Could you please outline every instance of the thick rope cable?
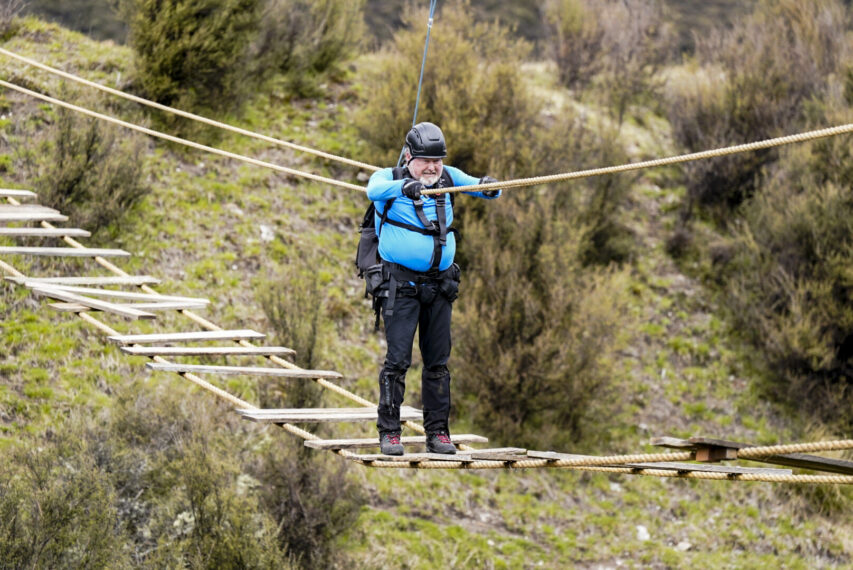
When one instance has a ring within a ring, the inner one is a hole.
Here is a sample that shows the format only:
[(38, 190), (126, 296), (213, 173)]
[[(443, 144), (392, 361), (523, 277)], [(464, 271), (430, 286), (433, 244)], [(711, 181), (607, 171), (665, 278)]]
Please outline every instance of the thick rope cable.
[[(431, 32), (434, 21), (434, 14), (438, 0), (431, 0), (428, 19), (428, 23), (424, 48), (422, 57), (422, 61), (417, 89), (416, 99), (413, 114), (412, 127), (416, 126), (423, 83), (424, 74), (428, 52)], [(402, 165), (405, 154), (405, 145), (404, 145), (399, 156), (397, 164), (398, 169)]]
[[(570, 172), (566, 173), (518, 179), (479, 185), (475, 188), (478, 191), (519, 188), (618, 173), (689, 162), (793, 144), (853, 133), (853, 124), (838, 126), (728, 147), (651, 160), (635, 163)], [(471, 191), (472, 187), (455, 187), (421, 191), (423, 195)]]
[(59, 106), (157, 138), (240, 161), (295, 176), (331, 185), (361, 192), (366, 192), (366, 189), (360, 186), (294, 169), (263, 161), (205, 145), (163, 133), (134, 124), (53, 98), (2, 80), (0, 80), (0, 85), (7, 88)]
[(727, 473), (696, 471), (679, 471), (648, 468), (617, 467), (584, 465), (575, 465), (563, 466), (554, 461), (537, 460), (535, 461), (476, 461), (472, 462), (446, 461), (401, 462), (397, 461), (357, 461), (371, 467), (383, 469), (408, 469), (413, 468), (429, 470), (508, 470), (538, 468), (557, 468), (578, 471), (648, 476), (663, 478), (678, 478), (708, 480), (758, 482), (805, 484), (834, 484), (853, 485), (853, 476), (839, 475), (798, 475), (759, 473)]
[(741, 459), (761, 458), (776, 455), (780, 455), (792, 453), (804, 453), (824, 451), (832, 451), (853, 449), (853, 440), (838, 440), (836, 441), (828, 441), (822, 442), (804, 443), (742, 448), (737, 450), (737, 457)]
[(374, 171), (379, 170), (379, 167), (355, 160), (343, 157), (240, 128), (195, 114), (170, 107), (112, 88), (100, 84), (43, 64), (0, 47), (0, 54), (11, 58), (58, 76), (140, 104), (215, 127), (276, 145), (367, 170)]

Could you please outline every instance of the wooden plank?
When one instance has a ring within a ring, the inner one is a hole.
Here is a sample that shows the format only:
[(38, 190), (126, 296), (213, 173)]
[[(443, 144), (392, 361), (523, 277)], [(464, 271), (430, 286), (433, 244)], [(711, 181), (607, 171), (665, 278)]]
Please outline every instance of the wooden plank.
[[(379, 442), (377, 437), (372, 438), (343, 439), (327, 440), (305, 440), (304, 445), (309, 448), (327, 450), (350, 449), (359, 449), (379, 447)], [(488, 439), (482, 436), (473, 434), (452, 434), (451, 439), (454, 444), (487, 443)], [(426, 440), (425, 436), (404, 436), (400, 438), (403, 445), (425, 445)]]
[(24, 198), (33, 198), (37, 196), (37, 194), (33, 192), (28, 190), (10, 189), (0, 189), (0, 197)]
[(527, 450), (527, 456), (531, 458), (553, 460), (560, 460), (564, 459), (568, 460), (593, 457), (592, 456), (573, 454), (559, 453), (551, 451), (535, 451)]
[(292, 355), (296, 352), (290, 348), (280, 347), (250, 347), (228, 346), (206, 347), (184, 347), (150, 346), (145, 347), (131, 346), (123, 346), (119, 349), (128, 354), (144, 356), (201, 356), (205, 355), (216, 356), (254, 356)]
[[(791, 453), (759, 458), (749, 459), (753, 461), (811, 470), (853, 475), (853, 461), (823, 457), (811, 454)], [(651, 439), (651, 444), (668, 447), (677, 447), (681, 449), (700, 449), (704, 446), (724, 447), (732, 450), (736, 450), (755, 446), (751, 444), (711, 438), (695, 437), (685, 440), (673, 438), (660, 437)]]
[(654, 446), (686, 450), (692, 450), (696, 449), (696, 445), (689, 442), (689, 440), (670, 437), (655, 437), (650, 439), (650, 444)]
[(137, 319), (151, 319), (156, 318), (154, 314), (149, 313), (136, 309), (78, 295), (64, 291), (53, 289), (32, 289), (34, 294), (81, 305), (85, 307), (115, 314), (128, 318)]
[(20, 205), (8, 204), (0, 204), (0, 214), (5, 213), (17, 213), (21, 212), (44, 213), (59, 214), (59, 210), (45, 206), (36, 204), (24, 204)]
[(132, 286), (136, 286), (150, 284), (159, 284), (160, 280), (151, 276), (93, 276), (71, 277), (60, 277), (38, 278), (27, 277), (23, 278), (19, 277), (8, 276), (4, 279), (22, 285), (26, 282), (32, 282), (42, 284), (71, 285), (79, 285), (84, 286), (88, 285), (119, 286), (123, 285)]
[(66, 257), (131, 257), (130, 253), (123, 250), (117, 249), (82, 248), (60, 247), (0, 247), (0, 254), (19, 255), (47, 256)]
[(447, 461), (469, 463), (476, 461), (468, 455), (447, 454), (425, 453), (411, 453), (397, 456), (378, 454), (360, 454), (348, 457), (348, 459), (365, 461), (366, 462), (383, 461), (402, 462), (417, 463), (425, 461)]
[(246, 375), (297, 378), (317, 378), (336, 379), (343, 378), (340, 373), (329, 371), (262, 367), (217, 366), (211, 365), (177, 364), (149, 363), (145, 365), (153, 370), (165, 371), (181, 373), (206, 373), (224, 375)]
[(0, 227), (0, 236), (19, 237), (90, 237), (91, 233), (83, 229), (71, 228), (35, 228), (23, 227), (19, 228), (11, 227)]
[[(294, 423), (361, 422), (375, 422), (377, 418), (377, 409), (373, 407), (363, 407), (359, 408), (325, 408), (303, 409), (271, 409), (237, 410), (244, 418), (251, 421), (269, 423)], [(423, 421), (422, 411), (406, 406), (401, 406), (401, 421)]]
[(516, 461), (529, 459), (525, 452), (528, 450), (521, 448), (496, 448), (492, 449), (484, 449), (460, 451), (460, 454), (468, 455), (476, 460), (505, 461)]
[(781, 475), (791, 475), (792, 471), (789, 469), (753, 468), (723, 465), (710, 465), (691, 463), (683, 463), (664, 462), (660, 463), (638, 463), (621, 465), (621, 466), (639, 469), (649, 469), (672, 470), (682, 472), (713, 472), (731, 474), (758, 474)]
[[(137, 310), (152, 311), (191, 310), (207, 309), (208, 304), (203, 302), (170, 302), (151, 302), (143, 303), (123, 304), (113, 303), (113, 305)], [(57, 310), (69, 312), (77, 312), (84, 311), (91, 308), (75, 303), (55, 303), (50, 306)]]
[(47, 212), (0, 212), (0, 222), (38, 222), (42, 221), (51, 222), (63, 222), (68, 221), (68, 217), (63, 215)]
[(138, 344), (161, 343), (196, 341), (229, 340), (254, 339), (262, 339), (267, 335), (251, 330), (243, 329), (239, 330), (205, 331), (156, 334), (132, 335), (123, 335), (106, 337), (111, 341), (122, 344)]
[[(103, 297), (129, 300), (148, 301), (156, 303), (170, 302), (187, 303), (185, 302), (207, 304), (211, 303), (208, 299), (165, 295), (140, 293), (99, 288), (81, 287), (69, 285), (57, 284), (49, 286), (50, 288), (63, 290), (82, 295), (91, 295)], [(24, 284), (27, 287), (44, 287), (45, 285), (39, 282), (25, 281)]]

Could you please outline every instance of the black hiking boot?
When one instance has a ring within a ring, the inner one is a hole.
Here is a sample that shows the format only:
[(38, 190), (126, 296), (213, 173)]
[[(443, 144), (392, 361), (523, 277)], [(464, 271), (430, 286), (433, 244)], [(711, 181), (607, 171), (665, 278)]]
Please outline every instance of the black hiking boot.
[(388, 455), (399, 456), (404, 454), (404, 446), (402, 445), (399, 433), (385, 433), (380, 435), (380, 443), (381, 453), (384, 455)]
[(427, 434), (426, 442), (427, 444), (427, 452), (441, 454), (456, 454), (456, 448), (447, 433), (443, 432), (437, 432), (435, 433)]

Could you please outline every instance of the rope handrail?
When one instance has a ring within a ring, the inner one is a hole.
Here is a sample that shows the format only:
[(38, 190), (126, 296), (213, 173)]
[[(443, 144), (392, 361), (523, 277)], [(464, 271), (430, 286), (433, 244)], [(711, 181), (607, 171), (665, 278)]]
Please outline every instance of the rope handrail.
[(150, 129), (81, 107), (57, 99), (0, 79), (0, 85), (7, 88), (53, 104), (151, 136), (193, 148), (280, 172), (356, 191), (366, 192), (365, 188), (357, 185), (278, 165), (205, 145)]
[[(479, 185), (475, 188), (479, 191), (519, 188), (631, 171), (676, 164), (776, 147), (846, 134), (853, 133), (853, 123), (838, 126), (726, 147), (627, 164), (534, 177), (517, 179)], [(470, 191), (471, 187), (452, 187), (433, 190), (423, 190), (422, 195)]]
[(103, 85), (60, 70), (2, 48), (0, 50), (1, 54), (55, 75), (137, 103), (225, 130), (316, 156), (372, 171), (378, 171), (379, 167), (362, 162), (293, 143), (237, 127), (185, 111), (174, 108)]

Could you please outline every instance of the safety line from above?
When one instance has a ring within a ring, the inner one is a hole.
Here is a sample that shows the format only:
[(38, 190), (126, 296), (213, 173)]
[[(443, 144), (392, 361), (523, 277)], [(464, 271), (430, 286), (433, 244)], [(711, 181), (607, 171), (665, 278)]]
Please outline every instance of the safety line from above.
[(361, 192), (366, 192), (365, 188), (357, 185), (274, 164), (227, 151), (163, 133), (137, 125), (47, 96), (6, 81), (0, 80), (0, 85), (7, 88), (53, 104), (151, 136), (193, 148), (277, 171), (327, 184)]
[(177, 109), (105, 86), (49, 66), (2, 48), (0, 49), (1, 54), (55, 75), (143, 105), (199, 122), (225, 130), (281, 146), (366, 170), (377, 171), (379, 167), (362, 162), (293, 143), (237, 127), (185, 111)]

